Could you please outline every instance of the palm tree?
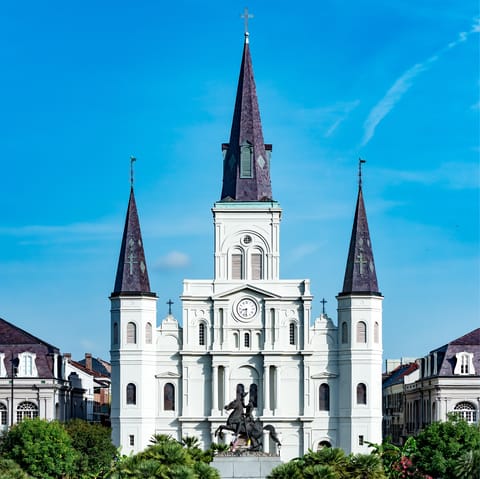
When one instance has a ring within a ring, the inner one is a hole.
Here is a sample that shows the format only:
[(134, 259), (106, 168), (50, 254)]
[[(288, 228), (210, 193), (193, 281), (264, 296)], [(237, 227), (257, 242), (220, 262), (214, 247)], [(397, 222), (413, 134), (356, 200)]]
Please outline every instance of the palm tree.
[(378, 455), (372, 454), (358, 454), (351, 456), (350, 465), (350, 474), (352, 479), (386, 479), (386, 477), (381, 459)]

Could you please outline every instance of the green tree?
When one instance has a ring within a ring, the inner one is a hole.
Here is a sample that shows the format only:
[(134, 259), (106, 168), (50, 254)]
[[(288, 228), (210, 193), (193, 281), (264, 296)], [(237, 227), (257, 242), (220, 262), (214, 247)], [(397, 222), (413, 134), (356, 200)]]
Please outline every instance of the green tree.
[(117, 450), (111, 441), (111, 429), (98, 424), (92, 424), (80, 419), (76, 419), (66, 423), (65, 428), (72, 441), (72, 445), (78, 453), (77, 458), (74, 465), (73, 476), (78, 479), (101, 478), (111, 469), (112, 462), (115, 458), (117, 454)]
[(3, 458), (0, 457), (0, 479), (29, 479), (30, 476), (25, 472), (24, 472), (18, 464), (12, 460)]
[(418, 451), (414, 462), (424, 473), (437, 478), (446, 478), (469, 477), (478, 478), (478, 470), (477, 477), (469, 475), (469, 468), (475, 465), (475, 455), (469, 458), (468, 453), (480, 450), (480, 429), (478, 425), (470, 424), (452, 415), (447, 422), (437, 422), (430, 425), (419, 434), (417, 438)]
[(70, 437), (60, 423), (54, 421), (50, 422), (39, 419), (30, 419), (14, 425), (7, 433), (1, 445), (0, 451), (6, 458), (14, 460), (25, 471), (33, 477), (44, 479), (55, 479), (64, 477), (72, 473), (77, 454), (72, 445)]
[(350, 457), (350, 462), (349, 466), (350, 476), (353, 479), (386, 479), (381, 458), (375, 454), (357, 454)]

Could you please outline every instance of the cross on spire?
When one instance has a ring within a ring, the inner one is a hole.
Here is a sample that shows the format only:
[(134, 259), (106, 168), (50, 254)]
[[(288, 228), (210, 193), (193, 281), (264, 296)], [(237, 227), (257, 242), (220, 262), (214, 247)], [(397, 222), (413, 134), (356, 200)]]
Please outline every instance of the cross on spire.
[(175, 303), (170, 299), (169, 299), (166, 304), (169, 306), (168, 314), (171, 315), (172, 313), (172, 305)]
[(133, 156), (131, 156), (130, 159), (130, 176), (131, 186), (133, 189), (134, 181), (134, 169), (133, 165), (136, 160), (137, 159)]
[(358, 181), (360, 189), (362, 185), (362, 172), (361, 165), (367, 161), (360, 158), (359, 159), (359, 171), (358, 175), (359, 179)]
[(323, 299), (319, 302), (322, 304), (322, 313), (324, 316), (325, 312), (325, 305), (328, 301), (324, 299), (326, 298), (321, 298)]
[(245, 7), (244, 12), (241, 16), (244, 20), (244, 30), (245, 40), (247, 44), (248, 42), (248, 38), (249, 34), (248, 23), (249, 18), (253, 18), (254, 16), (253, 14), (249, 14), (248, 9), (248, 7)]

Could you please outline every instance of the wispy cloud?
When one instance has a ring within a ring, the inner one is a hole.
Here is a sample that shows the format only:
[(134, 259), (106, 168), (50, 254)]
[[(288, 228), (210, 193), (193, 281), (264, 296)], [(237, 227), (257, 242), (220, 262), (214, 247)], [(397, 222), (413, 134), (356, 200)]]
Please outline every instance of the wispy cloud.
[(383, 170), (383, 174), (391, 179), (392, 182), (405, 183), (405, 182), (416, 183), (427, 185), (440, 184), (445, 186), (446, 188), (454, 190), (478, 188), (480, 180), (479, 167), (477, 163), (458, 162), (450, 162), (439, 165), (437, 169), (429, 170)]
[(364, 124), (364, 133), (361, 146), (365, 146), (374, 136), (376, 128), (401, 99), (405, 93), (409, 90), (417, 76), (421, 73), (427, 70), (447, 51), (466, 41), (470, 34), (480, 32), (480, 20), (476, 19), (470, 31), (462, 32), (459, 33), (457, 39), (451, 42), (437, 53), (428, 58), (424, 62), (418, 63), (407, 70), (397, 79), (384, 96), (373, 108), (370, 112)]
[(166, 255), (157, 260), (154, 265), (154, 269), (162, 271), (168, 270), (179, 269), (186, 267), (190, 264), (190, 259), (188, 255), (184, 253), (177, 251), (171, 251)]

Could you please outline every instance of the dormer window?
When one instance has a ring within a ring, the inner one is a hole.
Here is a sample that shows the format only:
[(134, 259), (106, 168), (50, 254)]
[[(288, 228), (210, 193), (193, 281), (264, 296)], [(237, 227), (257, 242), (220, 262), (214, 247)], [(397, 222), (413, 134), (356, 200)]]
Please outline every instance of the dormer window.
[(475, 375), (475, 369), (473, 363), (473, 353), (464, 352), (456, 353), (456, 364), (454, 374), (463, 375)]
[(38, 373), (35, 362), (36, 354), (28, 352), (18, 354), (19, 359), (18, 376), (23, 377), (37, 377)]
[(245, 142), (240, 145), (240, 178), (253, 178), (252, 157), (252, 146), (249, 142)]

